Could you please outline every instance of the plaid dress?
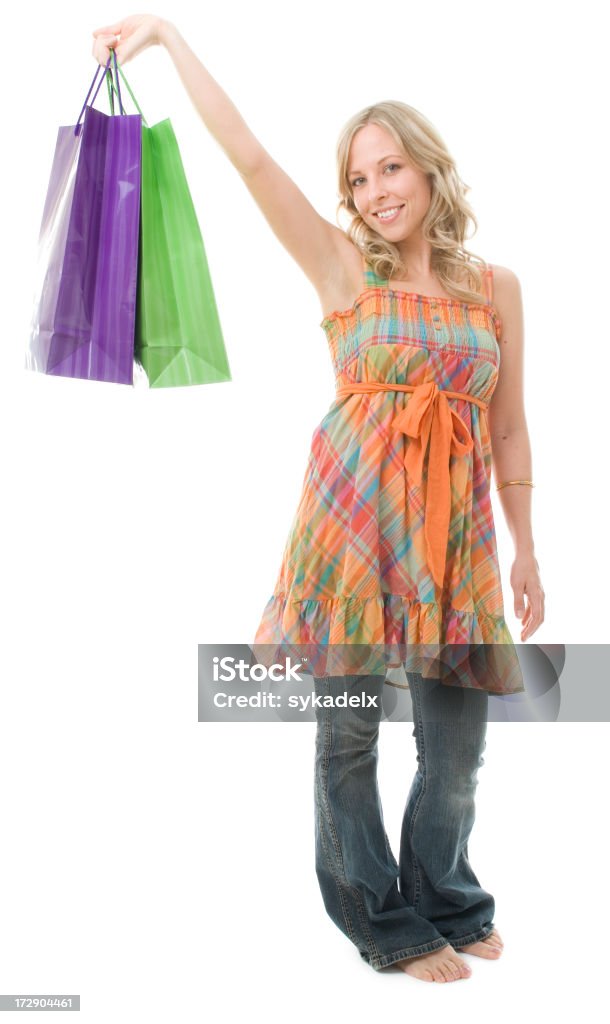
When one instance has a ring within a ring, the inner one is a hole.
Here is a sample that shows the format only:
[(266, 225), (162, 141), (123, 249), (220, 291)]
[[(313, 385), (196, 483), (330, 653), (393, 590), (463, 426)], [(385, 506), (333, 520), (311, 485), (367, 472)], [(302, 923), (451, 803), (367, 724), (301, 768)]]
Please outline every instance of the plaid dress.
[(500, 694), (524, 691), (519, 661), (505, 618), (491, 499), (491, 446), (486, 410), (499, 377), (501, 321), (492, 304), (492, 266), (484, 266), (487, 302), (473, 303), (394, 290), (363, 260), (363, 290), (350, 310), (332, 312), (319, 324), (327, 336), (338, 394), (314, 432), (299, 503), (286, 542), (275, 587), (263, 611), (253, 645), (259, 663), (286, 663), (286, 655), (309, 660), (309, 670), (317, 677), (380, 673), (391, 683), (392, 669), (402, 669), (402, 687), (409, 688), (405, 672), (411, 670), (451, 685), (474, 687)]

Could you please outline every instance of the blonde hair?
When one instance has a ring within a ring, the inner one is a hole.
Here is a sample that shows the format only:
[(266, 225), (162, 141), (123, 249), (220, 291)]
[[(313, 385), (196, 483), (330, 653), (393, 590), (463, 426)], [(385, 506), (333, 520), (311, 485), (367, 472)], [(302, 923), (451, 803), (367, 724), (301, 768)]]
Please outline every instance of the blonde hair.
[[(423, 236), (432, 246), (432, 270), (448, 293), (465, 302), (481, 302), (483, 260), (466, 249), (464, 243), (468, 222), (472, 221), (475, 233), (479, 223), (464, 196), (470, 189), (459, 177), (454, 161), (435, 127), (414, 107), (399, 101), (384, 101), (365, 108), (349, 119), (342, 129), (336, 150), (340, 202), (337, 207), (337, 217), (343, 208), (352, 217), (344, 232), (367, 259), (375, 273), (387, 280), (398, 276), (403, 266), (398, 247), (386, 240), (365, 223), (357, 211), (347, 170), (350, 147), (356, 132), (367, 124), (374, 123), (388, 130), (413, 164), (428, 176), (431, 189), (431, 201), (422, 225)], [(466, 279), (471, 288), (459, 284)]]

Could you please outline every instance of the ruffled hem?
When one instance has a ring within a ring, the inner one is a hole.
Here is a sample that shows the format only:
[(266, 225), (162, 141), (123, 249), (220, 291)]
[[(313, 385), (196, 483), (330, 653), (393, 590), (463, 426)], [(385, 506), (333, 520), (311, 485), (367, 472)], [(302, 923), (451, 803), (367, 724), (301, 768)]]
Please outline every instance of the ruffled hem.
[(498, 694), (520, 693), (525, 690), (521, 668), (513, 640), (503, 615), (492, 615), (480, 609), (472, 612), (386, 593), (366, 599), (337, 597), (324, 600), (306, 599), (294, 601), (276, 593), (267, 602), (252, 648), (257, 661), (264, 666), (279, 665), (283, 670), (288, 667), (288, 659), (297, 659), (303, 663), (303, 669), (318, 678), (352, 675), (384, 675), (386, 682), (404, 689), (410, 687), (389, 680), (390, 671), (399, 667), (427, 678), (439, 679), (447, 685), (475, 688)]

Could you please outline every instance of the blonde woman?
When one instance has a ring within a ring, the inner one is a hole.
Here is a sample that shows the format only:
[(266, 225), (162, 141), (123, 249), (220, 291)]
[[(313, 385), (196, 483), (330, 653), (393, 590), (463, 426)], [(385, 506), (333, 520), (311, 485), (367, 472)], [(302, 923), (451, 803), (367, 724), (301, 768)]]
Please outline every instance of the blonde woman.
[[(285, 546), (276, 585), (263, 611), (256, 645), (311, 645), (318, 651), (393, 647), (401, 652), (412, 699), (418, 767), (406, 802), (398, 863), (386, 835), (376, 776), (378, 735), (385, 671), (360, 671), (347, 655), (338, 674), (321, 658), (314, 676), (318, 701), (315, 768), (316, 870), (326, 911), (376, 971), (394, 965), (420, 980), (444, 982), (470, 977), (470, 968), (458, 950), (490, 959), (500, 956), (503, 943), (493, 922), (495, 899), (481, 885), (467, 858), (478, 769), (483, 762), (489, 693), (517, 693), (524, 688), (504, 614), (490, 495), (492, 462), (516, 552), (510, 578), (524, 642), (544, 620), (544, 599), (531, 531), (531, 456), (523, 402), (523, 325), (519, 282), (512, 271), (485, 263), (463, 248), (467, 225), (474, 217), (452, 159), (436, 130), (418, 110), (398, 101), (380, 102), (354, 115), (343, 128), (337, 150), (340, 206), (351, 218), (345, 231), (323, 219), (252, 133), (227, 95), (197, 58), (173, 24), (151, 15), (136, 15), (95, 31), (93, 54), (105, 66), (112, 47), (122, 65), (153, 44), (165, 46), (201, 118), (239, 173), (278, 238), (317, 290), (336, 377), (337, 397), (314, 434), (301, 500)], [(447, 651), (484, 650), (484, 659), (447, 659)], [(368, 698), (357, 708), (333, 700), (337, 693)], [(413, 655), (423, 648), (442, 654), (426, 663)]]

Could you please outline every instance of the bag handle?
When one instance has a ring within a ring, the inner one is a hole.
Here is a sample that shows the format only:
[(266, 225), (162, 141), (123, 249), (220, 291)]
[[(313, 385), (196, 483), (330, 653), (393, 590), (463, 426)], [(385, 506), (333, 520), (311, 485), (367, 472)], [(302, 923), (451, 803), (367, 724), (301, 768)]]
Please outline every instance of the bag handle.
[[(102, 66), (98, 64), (91, 84), (76, 124), (74, 134), (78, 134), (81, 119), (89, 100), (92, 91)], [(96, 98), (103, 80), (103, 77), (99, 82), (91, 103), (91, 106)], [(111, 57), (109, 56), (104, 72), (104, 77), (110, 66)]]
[[(90, 103), (91, 107), (97, 96), (104, 79), (106, 79), (112, 114), (114, 114), (114, 101), (112, 91), (112, 87), (116, 91), (119, 101), (119, 108), (122, 115), (126, 113), (122, 102), (122, 98), (120, 92), (120, 86), (117, 72), (118, 68), (115, 51), (111, 50), (109, 57), (103, 70), (101, 64), (98, 65), (76, 124), (74, 131), (75, 136), (79, 133), (81, 119), (86, 108), (100, 71), (102, 71), (102, 75)], [(110, 65), (113, 59), (117, 83), (115, 88), (112, 72)]]
[[(113, 89), (114, 85), (114, 81), (111, 69), (107, 69), (106, 73), (106, 77), (111, 114), (115, 115)], [(116, 53), (112, 48), (111, 53), (114, 63), (114, 71), (117, 82), (116, 90), (119, 102), (119, 111), (121, 115), (125, 115), (126, 112), (122, 102), (122, 98), (120, 92), (120, 85), (118, 79)]]
[[(123, 81), (131, 97), (138, 112), (142, 118), (143, 124), (148, 128), (148, 124), (140, 108), (120, 66), (117, 65), (115, 60), (115, 67)], [(112, 88), (116, 91), (120, 102), (120, 95), (119, 78), (117, 74), (116, 79), (117, 85), (114, 84), (114, 78), (110, 75), (109, 86), (109, 92), (111, 87), (110, 83), (112, 83)]]

